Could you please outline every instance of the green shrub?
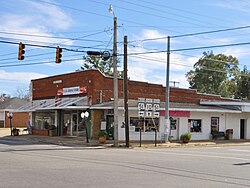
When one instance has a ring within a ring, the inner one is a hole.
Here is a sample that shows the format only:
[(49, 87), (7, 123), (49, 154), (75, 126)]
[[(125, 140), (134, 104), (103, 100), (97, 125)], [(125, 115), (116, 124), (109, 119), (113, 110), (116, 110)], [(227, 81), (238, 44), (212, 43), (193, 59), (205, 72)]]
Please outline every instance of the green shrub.
[(99, 134), (98, 132), (98, 137), (103, 137), (101, 136), (107, 137), (107, 131), (103, 130), (100, 130)]
[(190, 133), (185, 133), (183, 134), (182, 134), (180, 138), (181, 140), (185, 138), (189, 140), (191, 140), (192, 136)]

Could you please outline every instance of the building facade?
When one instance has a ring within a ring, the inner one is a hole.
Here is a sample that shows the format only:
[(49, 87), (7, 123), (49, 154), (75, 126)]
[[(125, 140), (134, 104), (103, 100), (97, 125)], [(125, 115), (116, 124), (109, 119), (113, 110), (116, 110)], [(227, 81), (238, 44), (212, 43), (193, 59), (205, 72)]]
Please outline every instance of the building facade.
[[(212, 95), (199, 93), (195, 90), (178, 88), (170, 88), (170, 104), (169, 113), (171, 121), (167, 131), (165, 128), (165, 89), (162, 85), (128, 80), (128, 99), (130, 140), (138, 140), (141, 134), (143, 140), (154, 140), (156, 135), (158, 140), (163, 138), (164, 132), (168, 132), (173, 140), (178, 140), (183, 133), (191, 133), (194, 140), (206, 140), (211, 139), (211, 131), (220, 131), (224, 132), (228, 129), (233, 129), (233, 139), (250, 139), (250, 103), (227, 98), (223, 98), (217, 95)], [(112, 138), (113, 131), (113, 78), (104, 75), (97, 70), (87, 70), (66, 74), (58, 75), (40, 79), (32, 80), (32, 100), (29, 105), (20, 109), (20, 111), (29, 111), (31, 114), (31, 120), (34, 132), (36, 134), (52, 135), (81, 136), (94, 139), (97, 138), (97, 133), (102, 129), (106, 129)], [(118, 79), (118, 96), (119, 100), (118, 111), (118, 140), (125, 140), (123, 89), (123, 79)], [(91, 116), (85, 117), (84, 115), (87, 110)]]

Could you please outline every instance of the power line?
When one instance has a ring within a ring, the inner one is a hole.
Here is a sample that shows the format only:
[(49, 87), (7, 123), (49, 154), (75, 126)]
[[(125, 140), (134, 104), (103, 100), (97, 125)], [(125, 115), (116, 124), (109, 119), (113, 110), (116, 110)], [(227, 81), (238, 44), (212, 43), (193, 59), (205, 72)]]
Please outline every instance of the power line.
[[(209, 16), (197, 13), (198, 12), (193, 12), (186, 10), (174, 7), (168, 6), (165, 4), (154, 3), (153, 1), (139, 0), (145, 3), (147, 3), (151, 5), (156, 5), (154, 6), (160, 7), (165, 9), (165, 8), (167, 9), (174, 10), (178, 11), (182, 13), (187, 13), (192, 15), (199, 16), (204, 18), (211, 19), (213, 22), (216, 18), (216, 20), (220, 20), (224, 23), (226, 22), (224, 21), (229, 22), (228, 20), (223, 19), (219, 17), (212, 17), (210, 14)], [(230, 22), (233, 23), (237, 23), (235, 22)]]
[[(162, 16), (158, 14), (153, 14), (148, 12), (144, 12), (137, 9), (132, 9), (119, 6), (112, 4), (116, 7), (115, 8), (126, 10), (133, 12), (140, 13), (146, 15), (150, 15), (156, 17), (165, 19), (178, 22), (183, 23), (185, 23), (198, 26), (202, 26), (202, 27), (206, 25), (201, 25), (190, 22), (188, 22), (181, 20), (176, 19), (167, 17), (166, 16)], [(129, 2), (123, 0), (123, 2), (134, 5), (141, 7), (147, 8), (151, 10), (151, 11), (153, 10), (157, 10), (155, 11), (159, 12), (159, 10), (140, 4), (133, 3)], [(186, 17), (181, 15), (165, 12), (163, 13), (167, 14), (174, 15), (178, 17), (190, 19), (190, 17)], [(107, 5), (107, 6), (110, 4), (106, 3), (100, 2), (93, 0), (88, 0), (88, 1), (100, 4)], [(196, 21), (203, 23), (205, 22), (203, 21), (198, 20)], [(195, 20), (197, 19), (192, 18), (194, 20)], [(210, 22), (209, 24), (211, 24)]]
[[(186, 51), (197, 50), (201, 49), (216, 48), (227, 47), (232, 46), (236, 46), (249, 45), (250, 43), (250, 42), (246, 42), (242, 43), (236, 43), (228, 44), (218, 45), (208, 46), (196, 47), (190, 48), (176, 49), (170, 50), (171, 52)], [(151, 51), (147, 52), (131, 53), (127, 55), (136, 55), (147, 54), (160, 53), (164, 53), (168, 51), (165, 50), (161, 50), (157, 51)], [(124, 54), (119, 54), (120, 56)]]
[[(158, 62), (166, 64), (166, 61), (153, 59), (154, 58), (149, 58), (137, 56), (133, 57), (135, 58), (147, 60)], [(225, 73), (229, 73), (226, 71), (220, 70), (207, 68), (203, 67), (200, 68), (200, 69), (214, 72)], [(189, 67), (193, 68), (193, 66), (185, 64), (179, 63), (175, 61), (171, 61), (171, 65), (174, 65), (172, 64), (186, 67)], [(244, 76), (250, 77), (250, 74), (244, 74), (240, 73), (237, 75)], [(203, 73), (206, 74), (208, 73)]]
[[(8, 67), (7, 68), (11, 67), (26, 66), (36, 65), (47, 64), (53, 64), (51, 63), (55, 64), (55, 61), (51, 61), (47, 62), (43, 62), (31, 63), (25, 63), (19, 64), (21, 63), (15, 64), (3, 65), (1, 66), (0, 64), (0, 68), (6, 67), (4, 68)], [(79, 60), (83, 60), (82, 58), (79, 58), (75, 59), (71, 59), (63, 60), (63, 62), (74, 61)]]
[[(247, 26), (243, 26), (231, 28), (216, 30), (201, 32), (196, 33), (192, 33), (180, 35), (170, 36), (170, 38), (176, 38), (190, 36), (194, 36), (198, 35), (209, 34), (223, 32), (237, 30), (245, 29), (250, 28), (250, 27), (248, 24)], [(156, 40), (160, 40), (167, 39), (167, 36), (165, 37), (152, 38), (139, 40), (130, 41), (129, 43), (140, 42), (152, 41)]]
[(171, 38), (183, 37), (190, 36), (194, 36), (206, 34), (216, 33), (221, 32), (230, 31), (244, 29), (250, 28), (250, 26), (242, 26), (240, 27), (231, 28), (225, 29), (217, 30), (202, 32), (193, 33), (180, 35), (171, 36)]
[[(45, 1), (41, 0), (36, 0), (43, 3), (52, 5), (63, 8), (70, 9), (76, 11), (85, 13), (94, 15), (103, 17), (111, 19), (110, 18), (112, 17), (101, 14), (89, 11), (84, 10), (71, 7), (63, 5), (58, 4)], [(159, 27), (145, 24), (132, 21), (133, 20), (128, 20), (120, 18), (119, 19), (119, 20), (130, 23), (132, 23), (143, 26), (155, 28), (161, 29)], [(181, 33), (180, 32), (167, 29), (164, 29), (170, 31), (177, 33)]]

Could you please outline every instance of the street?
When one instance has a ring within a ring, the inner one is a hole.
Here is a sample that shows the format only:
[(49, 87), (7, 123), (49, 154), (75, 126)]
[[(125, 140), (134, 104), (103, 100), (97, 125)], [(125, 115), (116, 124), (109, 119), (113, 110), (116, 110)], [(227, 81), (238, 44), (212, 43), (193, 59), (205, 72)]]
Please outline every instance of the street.
[(182, 187), (217, 187), (221, 188), (226, 187), (249, 187), (250, 183), (250, 146), (210, 147), (190, 147), (168, 148), (136, 148), (132, 149), (118, 148), (107, 148), (103, 149), (93, 148), (68, 147), (55, 145), (48, 145), (22, 140), (22, 143), (14, 138), (6, 139), (0, 138), (0, 172), (1, 174), (0, 187), (6, 188), (23, 187), (21, 188), (34, 187), (40, 188), (47, 187), (118, 187)]

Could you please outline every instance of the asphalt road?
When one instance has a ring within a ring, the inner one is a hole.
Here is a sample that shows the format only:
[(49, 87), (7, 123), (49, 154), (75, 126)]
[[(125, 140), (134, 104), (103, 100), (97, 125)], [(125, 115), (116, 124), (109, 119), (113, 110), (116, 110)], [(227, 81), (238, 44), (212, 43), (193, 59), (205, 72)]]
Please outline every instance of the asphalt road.
[(210, 187), (227, 188), (250, 187), (250, 146), (212, 147), (167, 148), (137, 149), (114, 148), (106, 149), (66, 147), (54, 145), (43, 145), (23, 140), (21, 144), (19, 140), (7, 140), (0, 139), (0, 188), (14, 188), (18, 187), (25, 188), (34, 187), (39, 188), (58, 187), (62, 188), (77, 187), (86, 187), (90, 188), (95, 187), (123, 188), (134, 187), (138, 188), (143, 187), (162, 187), (166, 188), (171, 187), (181, 187), (189, 188), (198, 187), (206, 188)]

